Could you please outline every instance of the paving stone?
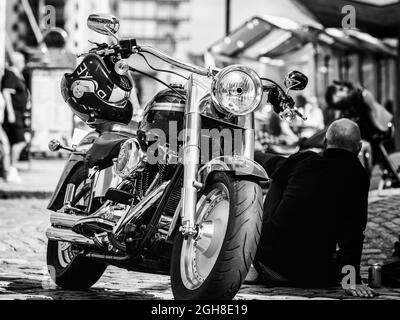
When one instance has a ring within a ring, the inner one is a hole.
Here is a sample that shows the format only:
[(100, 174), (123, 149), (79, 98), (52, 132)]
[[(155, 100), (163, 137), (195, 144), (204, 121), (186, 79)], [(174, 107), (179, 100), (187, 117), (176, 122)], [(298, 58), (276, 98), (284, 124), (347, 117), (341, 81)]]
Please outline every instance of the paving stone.
[(363, 255), (372, 255), (381, 253), (381, 250), (379, 249), (365, 249), (367, 250), (363, 250)]
[[(113, 267), (109, 267), (103, 276), (93, 288), (85, 292), (74, 292), (57, 288), (51, 280), (47, 272), (45, 253), (47, 241), (44, 232), (49, 223), (49, 215), (45, 208), (48, 201), (34, 199), (24, 200), (0, 200), (0, 300), (14, 299), (18, 300), (47, 299), (78, 299), (82, 300), (105, 299), (139, 299), (143, 300), (166, 299), (172, 299), (169, 276), (163, 276), (131, 272)], [(393, 244), (398, 238), (400, 234), (400, 226), (395, 223), (391, 223), (390, 213), (386, 213), (388, 207), (393, 208), (400, 208), (400, 197), (384, 197), (370, 204), (370, 215), (365, 239), (364, 252), (361, 269), (363, 278), (367, 278), (368, 263), (385, 262), (391, 255), (393, 251)], [(268, 288), (258, 285), (244, 285), (235, 299), (242, 300), (250, 299), (271, 300), (283, 299), (288, 300), (297, 299), (353, 299), (344, 294), (343, 290), (339, 287), (318, 290), (314, 289), (279, 288)], [(377, 291), (383, 293), (378, 299), (400, 299), (400, 290), (383, 288)]]

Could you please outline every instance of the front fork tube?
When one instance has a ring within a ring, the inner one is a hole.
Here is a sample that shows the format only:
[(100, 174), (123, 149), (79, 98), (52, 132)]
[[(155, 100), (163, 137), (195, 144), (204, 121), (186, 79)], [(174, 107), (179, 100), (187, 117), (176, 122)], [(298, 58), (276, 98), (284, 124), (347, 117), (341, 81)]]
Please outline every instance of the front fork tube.
[(183, 157), (184, 173), (182, 193), (182, 226), (180, 230), (184, 236), (193, 237), (197, 234), (195, 223), (195, 219), (197, 200), (197, 196), (199, 184), (197, 181), (197, 175), (199, 166), (200, 156), (201, 126), (201, 116), (199, 108), (199, 101), (201, 98), (200, 88), (195, 85), (196, 79), (196, 75), (191, 75), (191, 76), (188, 82), (188, 96), (187, 103), (185, 107), (185, 123)]
[(255, 132), (254, 128), (255, 126), (254, 113), (249, 113), (251, 114), (246, 115), (243, 120), (244, 122), (244, 126), (242, 127), (247, 128), (244, 130), (243, 149), (243, 156), (251, 160), (254, 160), (255, 144)]
[[(185, 107), (185, 131), (184, 135), (185, 139), (183, 153), (184, 176), (182, 194), (182, 226), (180, 230), (185, 237), (195, 237), (197, 234), (195, 217), (197, 204), (197, 193), (203, 187), (201, 183), (197, 181), (198, 171), (200, 163), (201, 123), (201, 116), (199, 108), (199, 102), (201, 98), (201, 90), (196, 84), (197, 75), (192, 75), (188, 82), (188, 96), (187, 103)], [(250, 160), (254, 159), (255, 140), (254, 135), (254, 114), (252, 113), (241, 119), (243, 127), (248, 129), (244, 130), (243, 139), (243, 155)]]

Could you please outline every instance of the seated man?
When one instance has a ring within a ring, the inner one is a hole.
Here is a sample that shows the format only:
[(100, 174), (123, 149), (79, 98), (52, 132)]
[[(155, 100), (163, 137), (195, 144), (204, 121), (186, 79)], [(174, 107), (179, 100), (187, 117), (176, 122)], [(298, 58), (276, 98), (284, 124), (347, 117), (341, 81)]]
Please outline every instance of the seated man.
[[(346, 274), (341, 274), (343, 266), (352, 265), (356, 271), (356, 282), (361, 284), (360, 271), (360, 263), (367, 217), (369, 182), (366, 172), (357, 157), (361, 147), (360, 131), (357, 124), (347, 119), (335, 121), (329, 128), (326, 135), (326, 149), (322, 156), (312, 152), (297, 153), (287, 159), (276, 155), (257, 153), (256, 160), (263, 165), (272, 180), (265, 204), (263, 229), (258, 252), (255, 261), (255, 265), (261, 275), (270, 280), (285, 281), (287, 285), (303, 287), (324, 287), (338, 284)], [(357, 285), (355, 290), (348, 291), (349, 294), (362, 297), (372, 297), (375, 293), (366, 286)]]

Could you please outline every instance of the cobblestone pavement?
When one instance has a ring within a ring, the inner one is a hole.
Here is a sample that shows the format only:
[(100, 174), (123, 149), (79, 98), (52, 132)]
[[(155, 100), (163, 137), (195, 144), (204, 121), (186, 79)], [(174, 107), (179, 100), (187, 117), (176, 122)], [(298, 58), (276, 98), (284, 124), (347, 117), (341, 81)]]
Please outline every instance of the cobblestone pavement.
[[(0, 300), (9, 299), (121, 299), (172, 299), (169, 277), (132, 272), (110, 267), (99, 281), (91, 290), (84, 292), (74, 292), (61, 290), (52, 283), (47, 273), (45, 254), (46, 242), (44, 231), (48, 225), (49, 214), (45, 211), (46, 201), (42, 200), (22, 199), (18, 200), (0, 200)], [(366, 234), (367, 238), (365, 249), (364, 263), (373, 262), (382, 262), (390, 256), (394, 241), (400, 233), (400, 195), (389, 197), (377, 198), (370, 206), (370, 220)], [(236, 299), (338, 299), (347, 298), (339, 287), (325, 290), (305, 290), (286, 288), (269, 288), (253, 285), (244, 285), (238, 295)], [(400, 299), (400, 290), (379, 289), (380, 299)]]
[(23, 197), (38, 198), (42, 199), (50, 197), (57, 183), (66, 162), (65, 160), (54, 158), (47, 158), (45, 159), (33, 159), (29, 162), (20, 162), (18, 165), (19, 172), (21, 179), (21, 183), (7, 183), (2, 179), (0, 179), (0, 199), (10, 199)]

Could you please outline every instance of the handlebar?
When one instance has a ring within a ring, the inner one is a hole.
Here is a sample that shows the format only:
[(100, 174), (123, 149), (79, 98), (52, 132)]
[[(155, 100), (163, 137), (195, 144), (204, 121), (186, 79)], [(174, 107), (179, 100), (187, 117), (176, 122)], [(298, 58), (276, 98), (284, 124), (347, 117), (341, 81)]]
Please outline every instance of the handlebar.
[(136, 50), (139, 52), (148, 53), (153, 55), (166, 62), (167, 62), (176, 67), (181, 68), (190, 72), (198, 74), (204, 76), (211, 76), (214, 72), (218, 72), (219, 70), (217, 69), (200, 67), (193, 64), (187, 63), (175, 58), (170, 56), (163, 52), (157, 49), (153, 48), (149, 46), (139, 46), (141, 47), (137, 47), (133, 50)]
[[(167, 54), (162, 51), (147, 45), (138, 46), (135, 39), (125, 39), (119, 41), (119, 44), (111, 47), (102, 47), (98, 45), (97, 49), (93, 49), (89, 52), (102, 56), (109, 56), (113, 55), (118, 56), (122, 56), (122, 58), (128, 58), (130, 55), (138, 53), (148, 53), (178, 68), (184, 69), (189, 72), (198, 74), (202, 76), (210, 77), (218, 73), (221, 70), (217, 68), (208, 68), (197, 66), (193, 64), (182, 61)], [(288, 118), (295, 118), (297, 115), (305, 121), (307, 118), (301, 114), (295, 106), (293, 99), (285, 93), (281, 87), (273, 81), (269, 80), (279, 88), (283, 93), (285, 98), (279, 102), (283, 111), (280, 113), (281, 117)]]
[(91, 50), (91, 52), (101, 56), (117, 55), (124, 52), (125, 56), (137, 53), (147, 53), (153, 55), (162, 60), (176, 67), (183, 69), (192, 73), (195, 73), (204, 76), (211, 76), (220, 70), (216, 68), (206, 68), (194, 65), (180, 60), (168, 55), (160, 50), (154, 48), (146, 45), (140, 46), (136, 45), (136, 41), (133, 39), (128, 39), (126, 40), (121, 40), (119, 45), (112, 47), (103, 48), (99, 48)]

